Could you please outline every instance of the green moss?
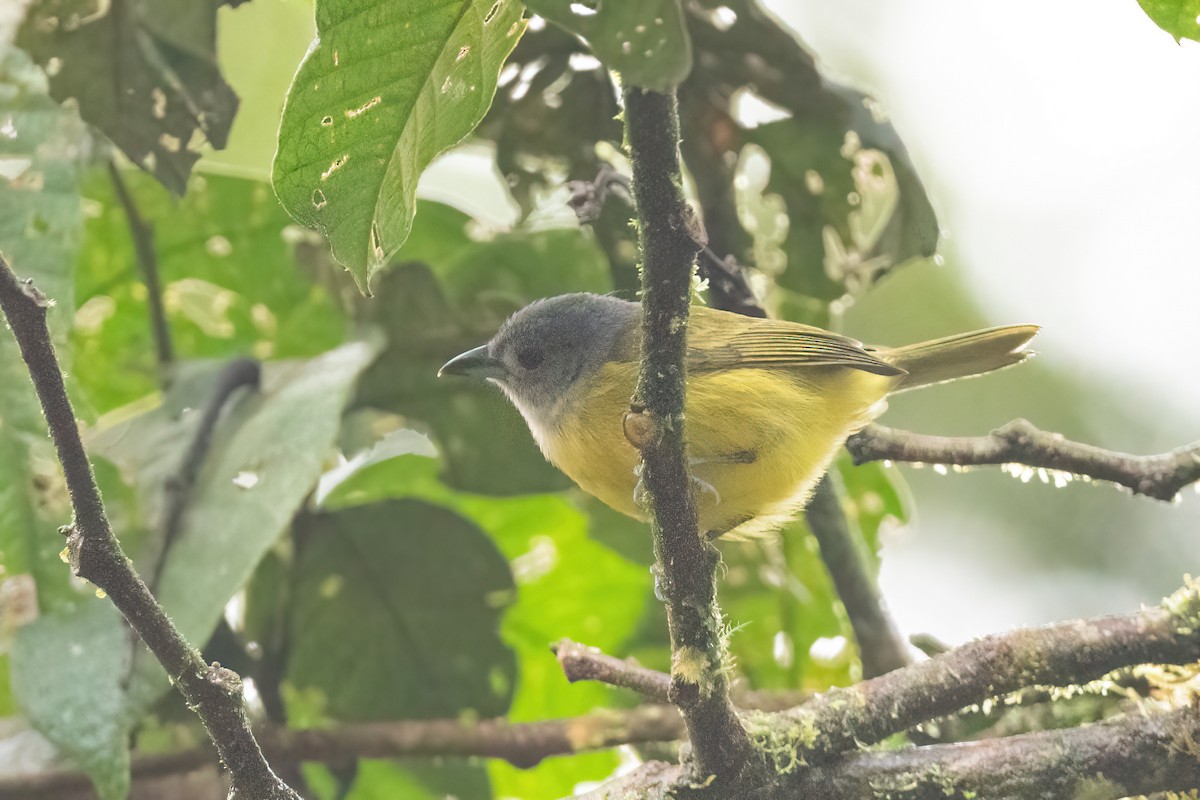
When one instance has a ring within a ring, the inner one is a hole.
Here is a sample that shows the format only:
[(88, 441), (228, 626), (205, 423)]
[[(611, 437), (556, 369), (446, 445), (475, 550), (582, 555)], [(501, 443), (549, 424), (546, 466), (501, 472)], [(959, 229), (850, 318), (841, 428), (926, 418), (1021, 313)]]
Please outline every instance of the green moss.
[(1190, 576), (1185, 576), (1185, 582), (1183, 586), (1169, 597), (1165, 598), (1162, 605), (1173, 616), (1176, 632), (1182, 636), (1191, 636), (1200, 631), (1200, 583)]
[(1128, 794), (1121, 785), (1101, 776), (1081, 780), (1072, 795), (1072, 800), (1106, 800), (1113, 797), (1124, 796)]
[(900, 800), (919, 795), (924, 787), (932, 787), (938, 790), (945, 796), (972, 800), (977, 796), (975, 791), (962, 789), (957, 784), (956, 779), (939, 765), (935, 765), (925, 770), (886, 775), (869, 781), (873, 797), (877, 800)]

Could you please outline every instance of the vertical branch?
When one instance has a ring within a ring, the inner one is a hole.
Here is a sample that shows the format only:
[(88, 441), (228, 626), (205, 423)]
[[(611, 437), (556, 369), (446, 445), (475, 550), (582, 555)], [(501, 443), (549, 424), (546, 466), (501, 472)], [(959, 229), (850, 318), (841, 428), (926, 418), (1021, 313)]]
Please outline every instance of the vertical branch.
[(299, 796), (273, 773), (251, 731), (242, 696), (241, 677), (217, 664), (207, 665), (183, 637), (139, 577), (113, 533), (82, 441), (46, 324), (46, 310), (50, 301), (28, 282), (20, 281), (5, 262), (0, 259), (0, 304), (25, 361), (44, 412), (64, 473), (74, 512), (74, 521), (62, 529), (67, 536), (69, 560), (73, 573), (102, 588), (149, 647), (204, 724), (231, 776), (234, 788), (230, 796), (260, 800), (299, 800)]
[(679, 157), (679, 125), (676, 98), (630, 86), (624, 91), (626, 132), (632, 163), (642, 259), (642, 361), (632, 413), (626, 418), (626, 433), (643, 454), (642, 480), (650, 502), (658, 585), (665, 602), (673, 656), (670, 697), (682, 711), (702, 782), (715, 775), (715, 785), (728, 784), (742, 772), (753, 749), (730, 700), (721, 612), (717, 605), (715, 574), (720, 555), (699, 533), (694, 495), (685, 455), (684, 420), (686, 337), (694, 258), (704, 244), (704, 235), (693, 212), (684, 200)]
[(155, 343), (160, 379), (165, 376), (167, 369), (174, 360), (173, 346), (162, 300), (162, 293), (152, 226), (142, 218), (115, 162), (109, 160), (108, 167), (111, 180), (126, 217), (142, 276), (147, 288), (147, 299), (151, 320), (151, 328)]
[(876, 677), (911, 663), (907, 648), (886, 611), (880, 592), (851, 534), (834, 479), (827, 473), (818, 484), (805, 512), (808, 525), (818, 542), (821, 554), (851, 623), (860, 652), (864, 678)]

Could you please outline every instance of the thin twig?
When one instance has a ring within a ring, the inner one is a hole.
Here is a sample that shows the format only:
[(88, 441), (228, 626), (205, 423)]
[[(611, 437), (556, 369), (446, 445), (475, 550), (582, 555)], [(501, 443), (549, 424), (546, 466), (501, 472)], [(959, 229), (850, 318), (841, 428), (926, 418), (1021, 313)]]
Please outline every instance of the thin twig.
[(143, 219), (114, 161), (108, 160), (108, 167), (110, 178), (125, 214), (141, 272), (147, 288), (147, 300), (151, 321), (151, 328), (155, 344), (160, 380), (165, 380), (169, 368), (174, 360), (172, 340), (164, 309), (153, 227)]
[(827, 473), (819, 483), (805, 511), (808, 525), (817, 540), (822, 558), (827, 567), (854, 631), (860, 654), (864, 677), (872, 678), (907, 665), (912, 661), (905, 643), (885, 608), (878, 587), (852, 535), (833, 479)]
[(107, 594), (155, 655), (204, 724), (230, 772), (236, 795), (247, 798), (300, 800), (298, 795), (272, 772), (251, 732), (242, 696), (241, 678), (218, 664), (207, 665), (183, 637), (139, 577), (113, 533), (79, 432), (46, 324), (46, 309), (51, 303), (29, 282), (20, 281), (6, 263), (0, 258), (0, 304), (26, 363), (45, 415), (63, 469), (74, 512), (74, 521), (62, 530), (67, 535), (69, 560), (73, 574), (92, 582)]
[(684, 417), (686, 333), (695, 256), (704, 243), (703, 231), (683, 196), (678, 147), (679, 125), (675, 96), (629, 87), (624, 90), (626, 131), (632, 163), (643, 264), (642, 359), (633, 410), (625, 431), (642, 452), (644, 485), (650, 503), (657, 576), (666, 607), (673, 656), (671, 697), (684, 716), (699, 778), (720, 787), (736, 779), (750, 759), (753, 749), (730, 700), (726, 648), (721, 636), (722, 616), (716, 601), (716, 569), (720, 554), (698, 531), (696, 505), (685, 456)]
[[(634, 691), (650, 702), (667, 702), (671, 683), (671, 675), (644, 667), (633, 662), (604, 654), (596, 648), (586, 646), (568, 639), (563, 639), (552, 647), (568, 682), (591, 680)], [(811, 692), (800, 690), (750, 690), (734, 685), (731, 689), (734, 705), (740, 709), (776, 711), (794, 707), (813, 696)]]
[(672, 678), (668, 675), (603, 653), (598, 650), (564, 638), (552, 648), (567, 680), (572, 683), (582, 680), (591, 680), (632, 690), (648, 701), (667, 702)]
[(1138, 664), (1189, 664), (1200, 658), (1200, 587), (1190, 583), (1159, 605), (1130, 614), (1071, 621), (984, 637), (932, 658), (846, 688), (835, 688), (782, 715), (796, 723), (796, 729), (813, 733), (801, 737), (796, 746), (797, 754), (809, 763), (820, 763), (848, 750), (879, 742), (891, 735), (974, 704), (1032, 686), (1068, 686), (1086, 683), (1121, 668)]
[(156, 592), (169, 549), (180, 533), (181, 523), (198, 473), (210, 446), (217, 423), (226, 404), (235, 391), (243, 387), (258, 389), (261, 378), (261, 367), (254, 359), (238, 358), (227, 363), (215, 379), (215, 386), (205, 405), (202, 417), (177, 471), (164, 480), (165, 501), (162, 523), (152, 546), (143, 557), (143, 567), (151, 576), (149, 584), (152, 592)]
[[(606, 710), (576, 717), (515, 724), (502, 719), (468, 721), (453, 719), (429, 720), (407, 720), (346, 724), (334, 727), (298, 730), (275, 727), (256, 730), (264, 752), (273, 761), (342, 763), (360, 758), (441, 757), (482, 757), (502, 759), (520, 768), (532, 767), (546, 758), (614, 747), (619, 745), (678, 741), (685, 733), (682, 718), (674, 706), (658, 704), (623, 710)], [(55, 798), (68, 791), (87, 788), (88, 776), (76, 771), (64, 770), (0, 777), (0, 800)], [(212, 748), (202, 747), (173, 753), (135, 757), (130, 768), (135, 779), (185, 773), (217, 763)]]
[(913, 433), (873, 424), (848, 439), (846, 446), (856, 464), (882, 460), (965, 466), (1016, 464), (1035, 469), (1046, 469), (1113, 483), (1125, 487), (1134, 493), (1165, 501), (1172, 501), (1181, 489), (1200, 480), (1200, 441), (1157, 455), (1141, 456), (1122, 453), (1068, 440), (1059, 434), (1042, 431), (1026, 420), (1019, 418), (981, 437), (944, 437)]
[(1200, 786), (1200, 764), (1195, 743), (1200, 740), (1200, 717), (1192, 707), (1152, 716), (1136, 715), (1087, 726), (955, 744), (857, 753), (812, 769), (797, 769), (776, 782), (746, 796), (746, 800), (791, 800), (802, 797), (814, 800), (855, 800), (881, 796), (898, 800), (945, 800), (949, 798), (974, 798), (978, 800), (1041, 800), (1045, 798), (1087, 798), (1091, 800), (1111, 800), (1161, 791), (1186, 791)]

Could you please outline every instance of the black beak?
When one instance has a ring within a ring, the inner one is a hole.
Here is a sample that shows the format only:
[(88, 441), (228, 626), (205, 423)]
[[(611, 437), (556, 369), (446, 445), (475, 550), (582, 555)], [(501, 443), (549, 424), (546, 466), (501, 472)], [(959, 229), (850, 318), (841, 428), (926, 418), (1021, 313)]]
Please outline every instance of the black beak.
[(496, 379), (501, 379), (507, 376), (507, 371), (502, 363), (488, 354), (488, 345), (483, 345), (458, 355), (442, 366), (438, 373), (438, 377), (445, 375), (458, 375), (483, 379), (489, 378)]

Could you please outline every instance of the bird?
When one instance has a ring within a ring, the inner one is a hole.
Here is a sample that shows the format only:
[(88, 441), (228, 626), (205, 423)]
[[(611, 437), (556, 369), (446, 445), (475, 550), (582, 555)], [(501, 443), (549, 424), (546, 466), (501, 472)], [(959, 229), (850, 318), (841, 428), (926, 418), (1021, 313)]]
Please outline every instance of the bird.
[[(990, 328), (895, 348), (869, 347), (847, 336), (795, 322), (748, 317), (695, 304), (687, 322), (685, 438), (701, 530), (710, 537), (752, 538), (769, 534), (796, 517), (847, 437), (863, 428), (885, 409), (888, 394), (988, 372), (1022, 362), (1032, 353), (1026, 348), (1039, 329), (1036, 325), (1013, 325)], [(482, 378), (498, 386), (521, 414), (543, 455), (585, 491), (619, 512), (643, 520), (649, 516), (639, 497), (640, 453), (626, 438), (623, 424), (638, 377), (641, 346), (640, 304), (607, 295), (572, 293), (534, 301), (509, 317), (489, 342), (450, 359), (437, 374)]]

